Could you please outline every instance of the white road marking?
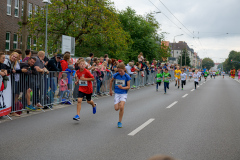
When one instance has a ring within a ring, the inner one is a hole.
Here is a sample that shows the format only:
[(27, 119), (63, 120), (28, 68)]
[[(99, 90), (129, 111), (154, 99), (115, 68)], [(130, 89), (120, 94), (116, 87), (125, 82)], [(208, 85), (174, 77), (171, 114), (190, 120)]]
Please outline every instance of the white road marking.
[(188, 94), (184, 94), (186, 95), (182, 96), (182, 98), (186, 98), (184, 97), (188, 96)]
[(168, 109), (172, 107), (179, 102), (177, 101), (174, 102), (170, 105), (166, 108)]
[(197, 86), (198, 89), (200, 86)]
[(190, 90), (192, 91), (196, 90), (194, 89)]
[(204, 84), (199, 84), (202, 85)]
[(130, 133), (127, 135), (132, 136), (133, 136), (138, 133), (138, 132), (144, 128), (156, 119), (151, 118), (153, 119), (150, 119), (140, 126)]

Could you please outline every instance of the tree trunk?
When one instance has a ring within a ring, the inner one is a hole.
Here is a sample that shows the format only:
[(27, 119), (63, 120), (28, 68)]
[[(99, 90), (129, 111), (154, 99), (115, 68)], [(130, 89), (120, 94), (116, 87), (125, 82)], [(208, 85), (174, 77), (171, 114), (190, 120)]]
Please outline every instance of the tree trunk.
[(23, 16), (22, 25), (22, 58), (24, 59), (26, 56), (25, 51), (27, 48), (27, 28), (28, 12), (28, 1), (26, 0), (24, 0)]

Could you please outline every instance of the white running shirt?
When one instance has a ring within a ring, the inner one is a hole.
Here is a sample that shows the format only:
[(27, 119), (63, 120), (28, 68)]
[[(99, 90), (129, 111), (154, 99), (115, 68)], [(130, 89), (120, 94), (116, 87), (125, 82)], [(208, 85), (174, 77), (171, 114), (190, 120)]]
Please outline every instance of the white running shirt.
[(199, 75), (195, 73), (194, 75), (193, 73), (193, 77), (195, 82), (199, 82)]
[(185, 73), (181, 73), (181, 80), (186, 80), (186, 78), (187, 74)]

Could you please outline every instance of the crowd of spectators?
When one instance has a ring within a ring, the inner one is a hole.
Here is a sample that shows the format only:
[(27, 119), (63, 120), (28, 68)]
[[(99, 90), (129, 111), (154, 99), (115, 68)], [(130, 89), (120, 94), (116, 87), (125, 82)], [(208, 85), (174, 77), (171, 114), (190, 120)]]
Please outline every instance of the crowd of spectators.
[[(59, 54), (55, 54), (52, 58), (48, 59), (45, 55), (45, 51), (39, 51), (35, 57), (30, 50), (25, 50), (26, 57), (22, 60), (22, 54), (20, 50), (16, 50), (9, 55), (6, 55), (2, 52), (0, 52), (0, 77), (6, 77), (7, 75), (11, 75), (12, 91), (12, 97), (14, 97), (12, 101), (12, 106), (18, 107), (20, 94), (21, 94), (22, 102), (26, 109), (31, 110), (35, 110), (38, 108), (46, 108), (45, 104), (49, 103), (47, 99), (44, 96), (44, 102), (40, 101), (41, 98), (39, 94), (51, 96), (48, 91), (50, 87), (52, 95), (54, 96), (57, 90), (57, 86), (59, 86), (59, 90), (58, 95), (60, 103), (65, 93), (69, 97), (70, 93), (69, 90), (72, 89), (72, 78), (74, 77), (75, 71), (79, 69), (78, 65), (81, 59), (85, 59), (86, 67), (90, 72), (94, 74), (96, 82), (96, 86), (97, 95), (100, 96), (107, 93), (104, 85), (108, 83), (103, 83), (103, 79), (109, 80), (114, 73), (117, 72), (117, 65), (123, 61), (119, 59), (109, 58), (107, 53), (102, 57), (94, 57), (94, 53), (90, 53), (88, 57), (84, 58), (80, 56), (74, 65), (71, 57), (70, 52), (65, 52), (63, 55)], [(157, 69), (162, 69), (175, 70), (177, 66), (176, 64), (162, 63), (154, 59), (150, 62), (145, 58), (142, 52), (137, 57), (138, 61), (136, 62), (133, 60), (126, 64), (126, 72), (131, 76), (135, 74), (139, 74), (140, 76), (148, 78), (149, 73), (157, 72)], [(41, 82), (38, 75), (49, 74), (50, 71), (52, 75), (47, 78), (45, 76)], [(16, 112), (12, 112), (10, 116), (21, 116)], [(57, 72), (62, 72), (62, 71), (66, 72), (64, 73), (54, 74)], [(187, 67), (182, 67), (186, 70), (190, 69)], [(44, 103), (43, 106), (40, 102)]]

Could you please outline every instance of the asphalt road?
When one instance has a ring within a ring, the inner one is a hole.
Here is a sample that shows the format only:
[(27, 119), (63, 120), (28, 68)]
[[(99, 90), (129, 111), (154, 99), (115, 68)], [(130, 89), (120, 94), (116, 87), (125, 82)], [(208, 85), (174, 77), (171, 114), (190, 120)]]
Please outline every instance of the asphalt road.
[[(72, 118), (76, 113), (76, 107), (75, 105), (56, 110), (5, 122), (0, 125), (0, 160), (13, 160), (17, 159), (26, 160), (65, 160), (69, 159), (86, 160), (147, 160), (150, 156), (161, 153), (169, 155), (182, 160), (240, 160), (240, 98), (239, 94), (240, 88), (240, 83), (227, 77), (224, 79), (218, 77), (215, 79), (209, 79), (205, 84), (202, 80), (200, 87), (196, 90), (191, 91), (194, 87), (193, 82), (188, 82), (183, 91), (174, 86), (174, 82), (171, 82), (167, 95), (163, 94), (163, 86), (159, 87), (159, 92), (155, 92), (155, 86), (151, 86), (130, 92), (128, 98), (125, 108), (125, 112), (123, 120), (123, 128), (117, 128), (118, 114), (114, 109), (113, 104), (113, 97), (107, 97), (96, 100), (98, 106), (96, 115), (92, 115), (92, 108), (86, 103), (83, 104), (79, 122), (73, 121)], [(137, 128), (146, 122), (150, 123), (136, 131)], [(135, 135), (128, 135), (131, 133)]]

